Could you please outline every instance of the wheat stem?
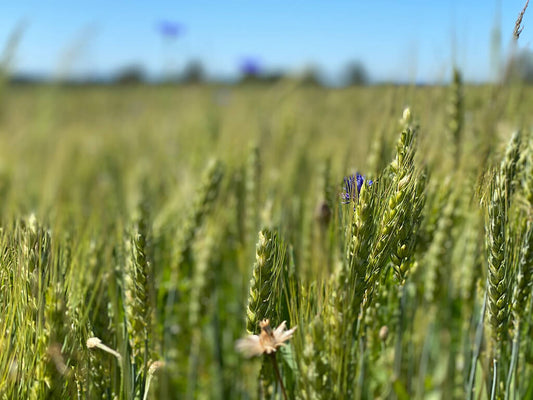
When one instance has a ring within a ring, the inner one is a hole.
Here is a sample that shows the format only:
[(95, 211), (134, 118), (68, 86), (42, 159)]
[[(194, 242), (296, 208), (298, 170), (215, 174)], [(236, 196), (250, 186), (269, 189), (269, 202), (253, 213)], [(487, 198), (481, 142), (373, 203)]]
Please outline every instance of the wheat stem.
[(266, 356), (271, 360), (271, 361), (273, 368), (275, 372), (275, 375), (280, 385), (280, 386), (284, 400), (288, 400), (288, 398), (282, 378), (279, 369), (276, 357), (276, 353), (274, 352)]
[(475, 387), (475, 380), (477, 365), (477, 361), (479, 357), (481, 352), (481, 348), (483, 340), (484, 322), (487, 304), (488, 302), (488, 291), (485, 291), (483, 303), (481, 308), (479, 320), (476, 328), (474, 348), (470, 364), (470, 375), (466, 392), (467, 398), (468, 400), (472, 400), (474, 395)]

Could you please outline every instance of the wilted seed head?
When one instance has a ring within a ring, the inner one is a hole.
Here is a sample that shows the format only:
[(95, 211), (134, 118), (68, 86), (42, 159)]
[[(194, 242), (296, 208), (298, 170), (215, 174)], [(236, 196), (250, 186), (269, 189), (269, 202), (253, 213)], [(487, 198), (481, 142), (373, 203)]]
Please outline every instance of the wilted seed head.
[(151, 363), (149, 369), (149, 374), (152, 375), (158, 370), (165, 366), (165, 362), (163, 361), (155, 361)]
[(99, 346), (102, 342), (99, 338), (95, 337), (92, 337), (87, 339), (87, 343), (86, 343), (88, 348), (92, 348), (99, 347)]
[(259, 335), (250, 335), (236, 342), (236, 349), (247, 357), (251, 357), (263, 354), (270, 354), (276, 352), (277, 349), (285, 344), (285, 342), (292, 338), (292, 336), (297, 327), (292, 328), (286, 331), (286, 323), (284, 320), (274, 331), (270, 326), (270, 321), (266, 319), (260, 322), (261, 332)]
[(406, 124), (407, 124), (411, 123), (412, 119), (412, 115), (409, 107), (408, 107), (404, 109), (402, 117), (402, 122)]
[(37, 219), (34, 213), (31, 213), (29, 217), (28, 218), (28, 227), (33, 234), (36, 234), (38, 226), (37, 225)]
[(389, 329), (388, 326), (385, 325), (380, 328), (379, 335), (380, 340), (385, 341), (386, 341), (387, 338), (389, 333)]
[(326, 226), (329, 224), (331, 217), (332, 212), (331, 209), (326, 201), (321, 201), (318, 205), (315, 211), (315, 218), (322, 224), (320, 225)]
[(98, 348), (116, 357), (119, 362), (121, 359), (121, 354), (102, 343), (101, 339), (97, 337), (90, 337), (92, 338), (88, 338), (86, 344), (88, 349)]

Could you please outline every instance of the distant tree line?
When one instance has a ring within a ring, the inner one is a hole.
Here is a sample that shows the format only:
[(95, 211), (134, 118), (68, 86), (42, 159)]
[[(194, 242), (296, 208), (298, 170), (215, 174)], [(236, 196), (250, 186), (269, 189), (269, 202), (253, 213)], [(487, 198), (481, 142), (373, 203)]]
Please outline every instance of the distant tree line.
[[(101, 77), (69, 78), (54, 80), (64, 84), (78, 85), (105, 84), (123, 85), (152, 84), (174, 84), (193, 85), (216, 81), (208, 76), (202, 63), (197, 60), (193, 60), (186, 64), (182, 71), (167, 75), (159, 79), (151, 78), (142, 66), (134, 64), (123, 67), (110, 76)], [(237, 80), (231, 82), (238, 84), (271, 84), (286, 79), (297, 80), (301, 85), (310, 86), (321, 86), (327, 83), (319, 69), (312, 65), (299, 74), (294, 75), (281, 70), (264, 70), (250, 60), (246, 60), (240, 69), (240, 73)], [(344, 86), (361, 86), (369, 83), (368, 74), (363, 64), (359, 62), (352, 62), (345, 67), (338, 81)], [(16, 74), (9, 77), (11, 83), (20, 85), (46, 83), (51, 79), (45, 75)]]

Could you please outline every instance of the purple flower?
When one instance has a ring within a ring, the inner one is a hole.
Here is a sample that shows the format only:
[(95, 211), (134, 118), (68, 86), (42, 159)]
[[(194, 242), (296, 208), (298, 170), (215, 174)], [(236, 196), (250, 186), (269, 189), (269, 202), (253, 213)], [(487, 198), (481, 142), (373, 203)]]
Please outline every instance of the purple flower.
[(357, 189), (357, 193), (359, 194), (364, 181), (364, 177), (358, 173), (356, 175)]
[(344, 191), (341, 195), (342, 201), (343, 204), (347, 204), (350, 203), (350, 200), (355, 197), (355, 192), (356, 184), (355, 177), (356, 176), (352, 175), (348, 177), (344, 177)]
[[(357, 202), (360, 191), (365, 180), (365, 176), (364, 176), (357, 172), (356, 175), (352, 175), (344, 178), (344, 190), (341, 196), (342, 200), (342, 204), (349, 204), (352, 200)], [(368, 184), (370, 187), (373, 183), (372, 180), (368, 180)]]
[(179, 23), (170, 21), (160, 21), (157, 27), (160, 33), (164, 36), (170, 38), (175, 38), (181, 35), (185, 31), (184, 26)]
[(261, 71), (261, 67), (260, 63), (257, 59), (253, 58), (246, 58), (241, 61), (240, 68), (240, 72), (245, 76), (251, 77), (252, 76), (254, 77), (259, 75)]

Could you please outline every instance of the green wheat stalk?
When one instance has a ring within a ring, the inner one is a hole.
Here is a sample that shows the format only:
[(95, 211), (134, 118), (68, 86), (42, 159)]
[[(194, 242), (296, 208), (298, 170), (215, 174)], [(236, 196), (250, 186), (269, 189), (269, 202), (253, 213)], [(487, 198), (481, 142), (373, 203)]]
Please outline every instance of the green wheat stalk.
[(277, 244), (277, 234), (269, 229), (262, 229), (258, 235), (258, 241), (256, 247), (256, 260), (252, 270), (252, 275), (248, 297), (248, 302), (246, 312), (246, 329), (249, 334), (255, 334), (259, 332), (259, 322), (264, 319), (271, 318), (274, 320), (274, 302), (278, 300), (273, 298), (275, 279), (276, 281), (277, 263), (280, 263)]
[(462, 77), (460, 71), (454, 67), (451, 93), (447, 111), (448, 115), (447, 133), (449, 137), (449, 140), (452, 146), (452, 152), (456, 165), (458, 165), (461, 155), (462, 141), (462, 134), (464, 122), (464, 111), (463, 86)]
[(517, 163), (519, 156), (521, 134), (518, 130), (512, 137), (507, 147), (506, 153), (491, 183), (491, 197), (488, 203), (488, 219), (486, 227), (486, 238), (488, 253), (488, 303), (489, 323), (492, 329), (491, 335), (493, 350), (493, 386), (491, 392), (491, 398), (499, 391), (499, 372), (498, 368), (503, 346), (507, 338), (510, 311), (512, 268), (511, 260), (512, 248), (510, 248), (508, 221)]

